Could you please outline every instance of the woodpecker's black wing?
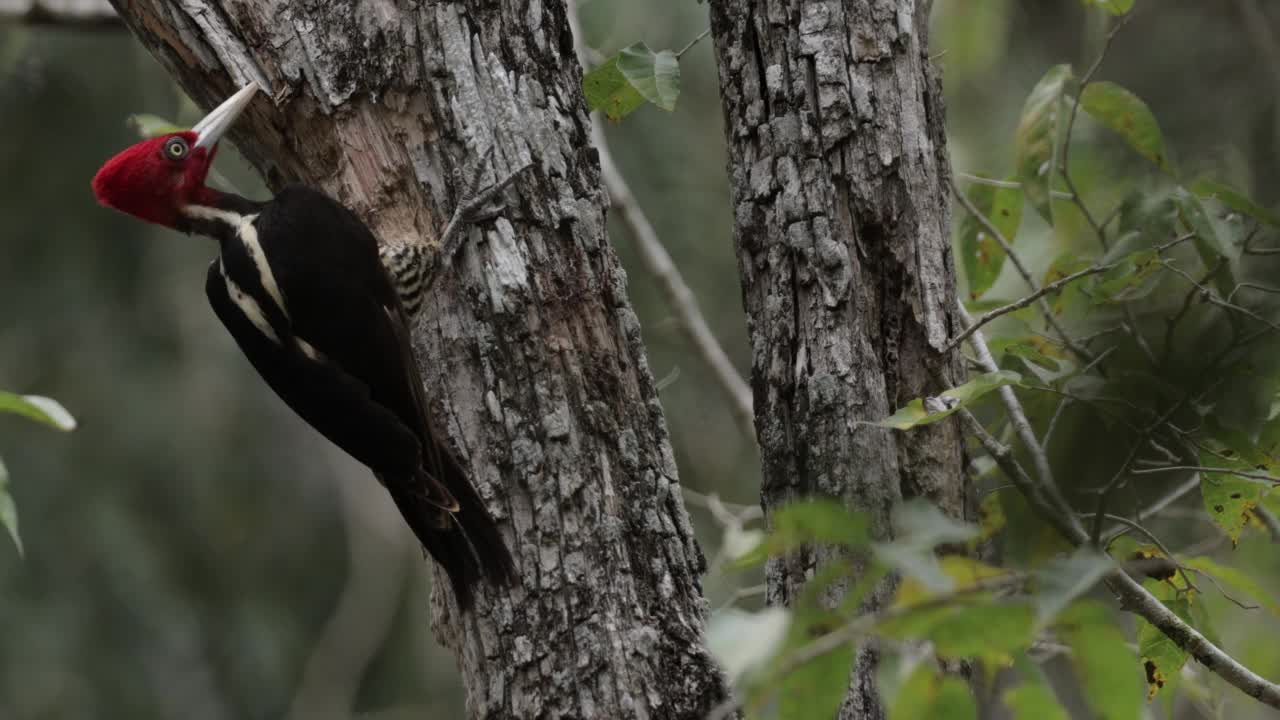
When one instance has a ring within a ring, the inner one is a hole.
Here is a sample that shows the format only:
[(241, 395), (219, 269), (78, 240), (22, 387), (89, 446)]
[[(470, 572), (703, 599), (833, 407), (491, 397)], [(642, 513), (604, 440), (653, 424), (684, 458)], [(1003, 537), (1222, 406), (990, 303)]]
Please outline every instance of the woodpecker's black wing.
[(210, 268), (207, 290), (212, 305), (253, 365), (281, 398), (322, 434), (373, 469), (426, 549), (447, 570), (461, 605), (469, 603), (471, 585), (484, 575), (495, 581), (508, 581), (514, 574), (510, 556), (493, 521), (464, 471), (430, 421), (399, 298), (379, 259), (373, 235), (350, 211), (320, 193), (295, 185), (261, 207), (248, 232), (242, 227), (233, 238), (224, 238), (222, 258)]

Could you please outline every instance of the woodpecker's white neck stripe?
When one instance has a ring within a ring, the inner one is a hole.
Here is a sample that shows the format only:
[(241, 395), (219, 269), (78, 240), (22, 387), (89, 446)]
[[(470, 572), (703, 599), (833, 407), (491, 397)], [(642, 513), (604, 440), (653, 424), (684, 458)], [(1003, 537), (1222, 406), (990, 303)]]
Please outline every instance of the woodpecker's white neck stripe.
[(258, 273), (261, 286), (286, 319), (290, 316), (282, 294), (271, 269), (259, 240), (257, 231), (253, 224), (258, 214), (242, 215), (231, 211), (197, 205), (188, 205), (183, 208), (183, 212), (190, 217), (223, 223), (232, 229), (245, 248)]
[(227, 273), (221, 259), (219, 259), (219, 271), (223, 278), (230, 298), (257, 330), (277, 344), (281, 343), (280, 339), (266, 317), (261, 307), (255, 299), (243, 291), (232, 279)]

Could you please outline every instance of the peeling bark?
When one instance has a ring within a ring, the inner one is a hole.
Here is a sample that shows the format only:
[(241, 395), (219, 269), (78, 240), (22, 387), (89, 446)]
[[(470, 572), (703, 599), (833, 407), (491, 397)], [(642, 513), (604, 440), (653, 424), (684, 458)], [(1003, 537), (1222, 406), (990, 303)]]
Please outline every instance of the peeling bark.
[[(712, 28), (721, 87), (735, 215), (735, 240), (752, 348), (752, 377), (757, 429), (764, 465), (762, 502), (767, 512), (788, 501), (811, 494), (834, 497), (872, 513), (879, 536), (889, 536), (889, 509), (903, 497), (926, 497), (953, 516), (965, 515), (961, 435), (951, 421), (901, 435), (857, 423), (882, 418), (911, 399), (936, 392), (962, 377), (959, 357), (940, 352), (957, 324), (949, 308), (956, 291), (950, 251), (943, 112), (940, 87), (928, 58), (927, 27), (929, 2), (916, 0), (711, 0)], [(769, 602), (787, 604), (830, 551), (819, 549), (771, 561), (767, 569)], [(875, 648), (860, 648), (840, 718), (881, 718), (884, 714), (874, 683)], [(884, 602), (892, 586), (887, 583), (868, 600), (868, 611)]]
[[(520, 2), (330, 3), (173, 0), (114, 1), (130, 27), (198, 102), (208, 108), (248, 80), (257, 80), (274, 102), (257, 101), (233, 132), (233, 140), (275, 189), (295, 179), (324, 190), (359, 213), (382, 241), (434, 246), (463, 189), (455, 179), (483, 172), (484, 185), (531, 161), (535, 165), (506, 194), (503, 214), (472, 229), (469, 244), (428, 295), (413, 337), (429, 393), (515, 553), (523, 584), (509, 593), (480, 592), (473, 614), (459, 615), (441, 582), (434, 593), (435, 629), (461, 662), (470, 714), (478, 718), (688, 718), (701, 716), (725, 696), (724, 682), (702, 644), (706, 607), (698, 582), (704, 563), (683, 505), (665, 423), (642, 347), (639, 323), (626, 298), (625, 276), (605, 235), (605, 205), (563, 2)], [(492, 168), (478, 168), (480, 156), (494, 148)]]

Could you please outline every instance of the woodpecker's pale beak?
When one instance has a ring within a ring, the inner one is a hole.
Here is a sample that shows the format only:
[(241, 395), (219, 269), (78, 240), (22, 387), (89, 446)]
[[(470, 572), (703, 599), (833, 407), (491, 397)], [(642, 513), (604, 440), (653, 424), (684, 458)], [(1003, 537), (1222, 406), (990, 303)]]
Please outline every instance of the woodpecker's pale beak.
[(197, 134), (196, 148), (212, 148), (232, 125), (238, 117), (248, 106), (259, 89), (257, 82), (251, 82), (212, 111), (190, 129)]

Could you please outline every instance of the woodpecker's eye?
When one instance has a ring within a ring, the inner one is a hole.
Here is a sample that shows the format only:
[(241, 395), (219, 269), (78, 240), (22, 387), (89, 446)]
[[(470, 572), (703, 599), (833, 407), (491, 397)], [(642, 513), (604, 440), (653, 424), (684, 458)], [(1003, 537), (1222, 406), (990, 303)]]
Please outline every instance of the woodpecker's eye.
[(189, 149), (187, 142), (182, 137), (173, 137), (166, 142), (164, 146), (164, 153), (166, 157), (172, 160), (181, 160), (187, 156)]

